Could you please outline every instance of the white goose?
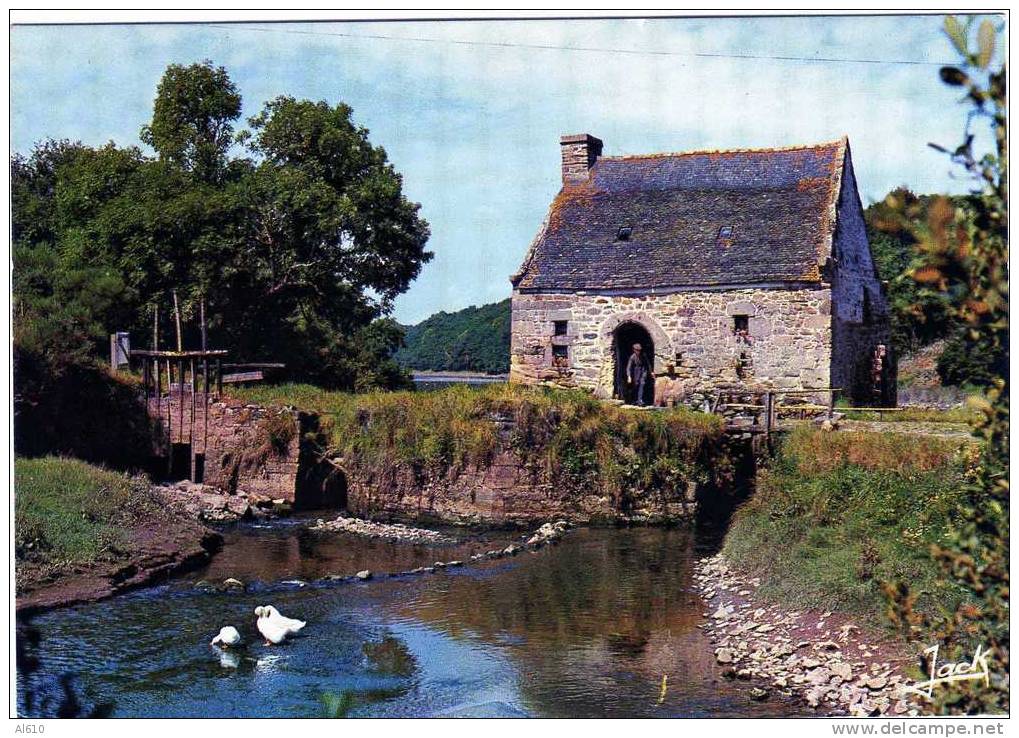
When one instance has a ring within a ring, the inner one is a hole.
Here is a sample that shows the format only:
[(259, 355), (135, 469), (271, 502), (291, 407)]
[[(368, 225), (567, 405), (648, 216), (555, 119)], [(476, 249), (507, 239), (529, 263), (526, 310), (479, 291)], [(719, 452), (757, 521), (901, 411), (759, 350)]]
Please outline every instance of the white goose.
[(224, 626), (209, 645), (225, 648), (235, 647), (241, 644), (241, 637), (237, 629), (232, 626)]
[(255, 613), (258, 617), (257, 628), (266, 640), (266, 644), (280, 644), (290, 635), (297, 633), (306, 625), (305, 621), (284, 617), (272, 605), (255, 607)]

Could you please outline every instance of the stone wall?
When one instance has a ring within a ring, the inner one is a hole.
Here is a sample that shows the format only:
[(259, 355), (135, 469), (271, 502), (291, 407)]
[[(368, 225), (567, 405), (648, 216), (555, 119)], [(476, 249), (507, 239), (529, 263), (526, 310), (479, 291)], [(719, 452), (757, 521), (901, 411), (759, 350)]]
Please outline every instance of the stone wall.
[(268, 408), (232, 401), (209, 401), (207, 419), (200, 398), (194, 409), (195, 418), (192, 424), (190, 395), (186, 395), (182, 416), (179, 395), (169, 399), (165, 398), (159, 403), (149, 400), (149, 412), (156, 427), (153, 436), (156, 456), (166, 460), (168, 452), (166, 428), (168, 424), (178, 463), (173, 464), (180, 472), (175, 476), (189, 476), (190, 461), (179, 462), (189, 458), (192, 448), (195, 454), (204, 455), (202, 481), (233, 495), (243, 490), (252, 502), (282, 500), (292, 504), (297, 503), (298, 476), (301, 469), (300, 429), (301, 419), (297, 412), (285, 409)]
[[(612, 397), (614, 386), (614, 330), (625, 322), (637, 323), (647, 330), (655, 345), (654, 372), (662, 373), (673, 363), (688, 396), (710, 393), (717, 389), (736, 387), (791, 389), (830, 387), (831, 345), (831, 291), (825, 286), (778, 289), (749, 288), (720, 291), (680, 291), (663, 295), (623, 296), (600, 294), (542, 294), (514, 292), (512, 302), (511, 381), (526, 383), (548, 382), (591, 389), (599, 397)], [(553, 345), (565, 345), (568, 355), (568, 370), (553, 365)], [(747, 316), (749, 332), (746, 337), (735, 334), (735, 316)], [(554, 336), (554, 321), (567, 321), (566, 336)]]
[[(846, 396), (858, 405), (895, 405), (896, 372), (895, 357), (891, 354), (890, 319), (885, 289), (878, 274), (869, 248), (863, 211), (857, 192), (857, 186), (850, 156), (847, 152), (839, 203), (839, 214), (833, 241), (833, 263), (832, 286), (834, 307), (832, 325), (833, 337), (832, 382), (835, 387), (843, 388)], [(882, 345), (886, 347), (883, 366), (874, 371), (875, 351)]]
[(348, 511), (364, 518), (450, 522), (460, 524), (524, 525), (558, 518), (577, 523), (616, 521), (657, 522), (690, 519), (696, 513), (698, 496), (705, 491), (693, 483), (686, 484), (685, 492), (669, 499), (662, 490), (637, 495), (627, 502), (627, 510), (622, 510), (619, 501), (597, 490), (572, 488), (568, 485), (550, 483), (546, 469), (525, 460), (513, 448), (509, 441), (512, 423), (494, 421), (500, 424), (500, 445), (488, 464), (461, 468), (424, 469), (405, 464), (394, 464), (375, 469), (348, 469), (346, 474), (348, 490)]

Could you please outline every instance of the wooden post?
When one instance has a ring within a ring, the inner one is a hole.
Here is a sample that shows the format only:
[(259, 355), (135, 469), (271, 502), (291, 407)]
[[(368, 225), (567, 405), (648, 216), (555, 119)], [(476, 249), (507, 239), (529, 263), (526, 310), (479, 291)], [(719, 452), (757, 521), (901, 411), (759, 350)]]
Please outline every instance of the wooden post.
[(179, 411), (180, 422), (178, 428), (181, 443), (184, 443), (183, 427), (184, 425), (184, 399), (185, 377), (185, 367), (183, 359), (177, 358), (178, 385)]
[(173, 383), (170, 359), (166, 359), (167, 383), (167, 443), (168, 459), (167, 476), (170, 477), (173, 467), (173, 450), (172, 427), (172, 391)]
[(201, 349), (203, 352), (207, 351), (207, 331), (205, 315), (205, 299), (203, 294), (200, 299), (200, 312), (201, 334)]
[(152, 348), (153, 351), (159, 351), (159, 307), (157, 303), (154, 307), (153, 333)]
[(189, 477), (191, 481), (195, 481), (196, 468), (195, 459), (195, 451), (194, 430), (196, 410), (195, 393), (196, 384), (195, 381), (195, 361), (192, 357), (190, 360), (190, 370), (191, 374), (190, 381), (190, 420), (189, 431), (190, 463), (190, 472)]
[(222, 387), (223, 383), (222, 366), (221, 358), (217, 358), (216, 361), (217, 397), (222, 397), (223, 390)]
[(181, 317), (178, 300), (177, 291), (173, 289), (172, 294), (173, 298), (175, 322), (177, 346), (177, 351), (182, 352), (182, 336)]

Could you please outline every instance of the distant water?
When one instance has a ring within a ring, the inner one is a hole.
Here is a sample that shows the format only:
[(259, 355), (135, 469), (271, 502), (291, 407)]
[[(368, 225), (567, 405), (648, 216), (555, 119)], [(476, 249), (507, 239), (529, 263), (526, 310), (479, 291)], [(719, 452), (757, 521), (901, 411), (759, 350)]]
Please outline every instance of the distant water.
[(413, 378), (416, 388), (428, 391), (446, 388), (454, 384), (463, 384), (471, 386), (505, 383), (509, 375), (494, 375), (475, 373), (451, 373), (447, 374), (437, 373), (414, 373)]
[[(483, 550), (517, 538), (516, 533), (464, 536), (454, 545), (430, 547), (366, 540), (343, 534), (321, 537), (291, 522), (228, 530), (226, 549), (207, 568), (158, 587), (35, 617), (40, 668), (19, 682), (19, 713), (51, 714), (57, 701), (40, 708), (41, 696), (59, 694), (56, 678), (68, 672), (84, 705), (112, 703), (115, 717), (258, 716), (317, 717), (344, 710), (353, 716), (644, 717), (791, 715), (799, 708), (785, 701), (750, 702), (747, 683), (724, 680), (699, 625), (705, 608), (691, 582), (694, 557), (710, 551), (710, 543), (688, 529), (575, 529), (556, 547), (438, 573), (324, 587), (281, 581), (311, 579), (333, 572), (402, 570)], [(309, 622), (302, 636), (276, 648), (263, 646), (254, 627), (253, 607), (268, 603)], [(263, 583), (258, 593), (208, 593), (194, 588), (197, 579), (221, 580), (227, 576)], [(239, 627), (248, 647), (226, 655), (208, 646), (209, 639), (226, 623)], [(36, 701), (33, 710), (25, 710), (26, 687)]]

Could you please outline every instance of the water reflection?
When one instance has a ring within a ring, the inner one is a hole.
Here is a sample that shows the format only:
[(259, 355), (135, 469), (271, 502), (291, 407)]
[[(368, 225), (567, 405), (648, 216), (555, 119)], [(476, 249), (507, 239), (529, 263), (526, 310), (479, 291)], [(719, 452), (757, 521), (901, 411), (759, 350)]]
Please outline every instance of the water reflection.
[[(327, 589), (308, 587), (272, 592), (272, 602), (288, 615), (309, 621), (302, 634), (282, 647), (265, 647), (255, 633), (252, 609), (269, 594), (197, 592), (187, 581), (38, 617), (41, 669), (19, 683), (21, 692), (68, 670), (78, 674), (87, 700), (115, 702), (115, 715), (162, 716), (433, 716), (437, 715), (586, 717), (793, 714), (795, 706), (778, 701), (750, 703), (746, 686), (720, 679), (708, 642), (697, 627), (703, 606), (691, 587), (691, 565), (699, 541), (684, 529), (574, 530), (562, 544), (537, 552), (426, 576), (345, 585)], [(294, 528), (242, 532), (210, 568), (191, 577), (312, 578), (333, 569), (351, 570), (369, 559), (409, 569), (438, 558), (434, 549), (351, 539), (308, 537)], [(225, 624), (237, 625), (249, 647), (226, 655), (208, 647), (209, 636)], [(489, 542), (471, 540), (453, 547), (461, 553)]]

